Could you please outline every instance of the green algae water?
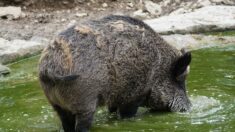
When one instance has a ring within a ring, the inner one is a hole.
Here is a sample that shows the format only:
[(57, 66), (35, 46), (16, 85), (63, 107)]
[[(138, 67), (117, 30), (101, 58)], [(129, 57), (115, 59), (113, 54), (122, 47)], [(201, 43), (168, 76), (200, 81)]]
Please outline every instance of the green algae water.
[[(105, 108), (100, 108), (97, 110), (91, 131), (98, 132), (133, 132), (172, 131), (179, 131), (206, 132), (210, 131), (217, 132), (230, 132), (235, 131), (235, 46), (229, 46), (221, 48), (212, 48), (193, 51), (193, 60), (191, 66), (191, 71), (187, 82), (190, 99), (193, 105), (191, 113), (150, 113), (144, 108), (140, 108), (135, 118), (121, 120), (116, 115), (110, 115)], [(40, 56), (37, 56), (9, 65), (12, 70), (11, 74), (5, 77), (0, 77), (0, 132), (53, 132), (62, 131), (59, 119), (48, 103), (41, 89), (40, 88), (37, 76), (37, 63)]]

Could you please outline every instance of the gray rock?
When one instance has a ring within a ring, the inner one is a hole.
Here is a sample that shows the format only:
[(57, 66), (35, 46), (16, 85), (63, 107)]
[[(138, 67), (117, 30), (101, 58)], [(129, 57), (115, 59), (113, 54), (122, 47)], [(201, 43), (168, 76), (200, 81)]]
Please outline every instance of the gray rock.
[(84, 17), (88, 16), (88, 13), (76, 13), (76, 15), (75, 13), (76, 17)]
[(213, 3), (220, 4), (233, 5), (235, 5), (235, 1), (233, 0), (211, 0)]
[(138, 10), (134, 12), (132, 16), (136, 18), (142, 19), (146, 19), (149, 18), (149, 14), (147, 12), (143, 12), (143, 10)]
[(9, 41), (2, 38), (0, 38), (0, 63), (5, 64), (11, 62), (12, 62), (19, 59), (19, 58), (23, 58), (31, 56), (39, 53), (48, 43), (49, 42), (45, 40), (47, 39), (43, 39), (37, 38), (36, 37), (32, 39), (36, 40), (34, 41), (16, 40)]
[(169, 15), (176, 15), (183, 14), (191, 12), (192, 11), (187, 10), (183, 8), (180, 8), (170, 13)]
[(108, 5), (107, 3), (103, 3), (102, 6), (103, 7), (105, 8), (109, 6)]
[(220, 30), (221, 31), (230, 29), (235, 29), (235, 21), (234, 17), (235, 11), (235, 7), (233, 6), (208, 6), (195, 10), (194, 12), (176, 15), (165, 16), (158, 18), (149, 20), (145, 20), (145, 22), (149, 25), (157, 32), (162, 34), (181, 33), (179, 34), (190, 33), (197, 33), (211, 31), (216, 31)]
[(144, 2), (145, 11), (146, 9), (151, 15), (158, 16), (161, 14), (162, 10), (161, 6), (160, 5), (155, 3), (151, 1), (147, 1), (149, 0), (145, 1)]
[(0, 17), (3, 18), (3, 17), (9, 19), (18, 19), (22, 14), (21, 8), (19, 7), (10, 6), (6, 7), (0, 7)]
[(231, 44), (235, 44), (235, 37), (231, 36), (222, 36), (204, 35), (187, 35), (175, 34), (173, 35), (162, 35), (162, 36), (168, 43), (172, 45), (178, 49), (185, 48), (189, 50), (194, 50), (208, 47), (219, 46), (227, 45)]
[(7, 67), (0, 64), (0, 76), (9, 74), (11, 72), (10, 68)]
[[(221, 5), (235, 5), (235, 0), (159, 0), (155, 0), (154, 3), (150, 1), (146, 3), (150, 3), (156, 4), (157, 1), (157, 5), (158, 6), (160, 6), (162, 10), (160, 16), (167, 15), (173, 12), (177, 11), (177, 13), (180, 13), (191, 12), (199, 8), (206, 7), (206, 6)], [(151, 7), (153, 8), (157, 7), (156, 6)], [(184, 10), (186, 11), (182, 11), (182, 9)], [(147, 2), (146, 1), (144, 2), (145, 3)], [(151, 5), (153, 4), (149, 4)]]

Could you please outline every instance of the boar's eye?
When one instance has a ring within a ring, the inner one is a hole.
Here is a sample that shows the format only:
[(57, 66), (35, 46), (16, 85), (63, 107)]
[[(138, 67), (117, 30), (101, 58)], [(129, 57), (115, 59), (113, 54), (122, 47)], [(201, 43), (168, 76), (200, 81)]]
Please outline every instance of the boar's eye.
[(187, 52), (183, 54), (175, 63), (173, 69), (173, 74), (176, 79), (176, 80), (181, 81), (183, 81), (184, 80), (186, 76), (189, 71), (189, 65), (191, 61), (191, 52)]

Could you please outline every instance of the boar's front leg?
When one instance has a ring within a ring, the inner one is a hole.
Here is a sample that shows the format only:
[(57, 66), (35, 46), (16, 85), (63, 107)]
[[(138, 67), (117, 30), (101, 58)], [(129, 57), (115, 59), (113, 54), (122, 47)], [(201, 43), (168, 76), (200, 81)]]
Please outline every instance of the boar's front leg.
[(136, 104), (125, 104), (127, 105), (122, 105), (119, 107), (119, 111), (121, 118), (129, 118), (135, 116), (135, 115), (137, 112), (139, 106)]
[(75, 131), (78, 132), (88, 132), (92, 124), (94, 114), (96, 110), (97, 104), (97, 99), (92, 99), (91, 96), (87, 96), (88, 98), (87, 97), (85, 101), (84, 101), (82, 105), (76, 105), (78, 106), (78, 110), (76, 114), (75, 121), (76, 122), (75, 125)]
[(88, 112), (80, 113), (76, 114), (76, 118), (75, 131), (78, 132), (88, 132), (91, 126), (93, 118), (95, 111), (86, 111)]
[(113, 113), (117, 112), (118, 108), (117, 106), (113, 105), (109, 105), (108, 107), (108, 111), (111, 113)]
[(75, 132), (75, 115), (74, 115), (70, 112), (61, 108), (60, 106), (54, 105), (53, 106), (54, 110), (58, 113), (58, 115), (61, 120), (63, 128), (65, 132)]

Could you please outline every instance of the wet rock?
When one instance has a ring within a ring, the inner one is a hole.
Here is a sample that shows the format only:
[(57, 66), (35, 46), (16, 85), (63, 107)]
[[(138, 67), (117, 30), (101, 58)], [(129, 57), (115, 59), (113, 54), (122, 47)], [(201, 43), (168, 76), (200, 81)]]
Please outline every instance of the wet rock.
[(48, 43), (49, 42), (44, 39), (34, 38), (34, 41), (16, 40), (9, 41), (2, 38), (0, 38), (0, 63), (5, 64), (11, 62), (12, 62), (21, 58), (29, 57), (30, 56), (40, 53), (40, 52)]
[(233, 6), (208, 6), (195, 10), (194, 12), (176, 15), (165, 16), (158, 18), (149, 20), (145, 20), (145, 22), (149, 25), (157, 32), (162, 34), (181, 33), (179, 34), (192, 33), (198, 33), (210, 31), (222, 31), (230, 29), (235, 29), (235, 21), (234, 17), (235, 11), (235, 7)]
[(11, 70), (9, 70), (11, 69), (7, 67), (0, 64), (0, 76), (9, 74)]
[(158, 16), (161, 14), (162, 10), (161, 6), (160, 5), (155, 3), (151, 1), (147, 1), (149, 0), (145, 1), (144, 2), (144, 6), (145, 10), (147, 10), (151, 15)]
[(22, 14), (21, 8), (19, 7), (9, 6), (7, 7), (0, 7), (0, 17), (4, 19), (8, 19), (13, 20), (11, 19), (16, 19), (20, 18), (20, 17)]

